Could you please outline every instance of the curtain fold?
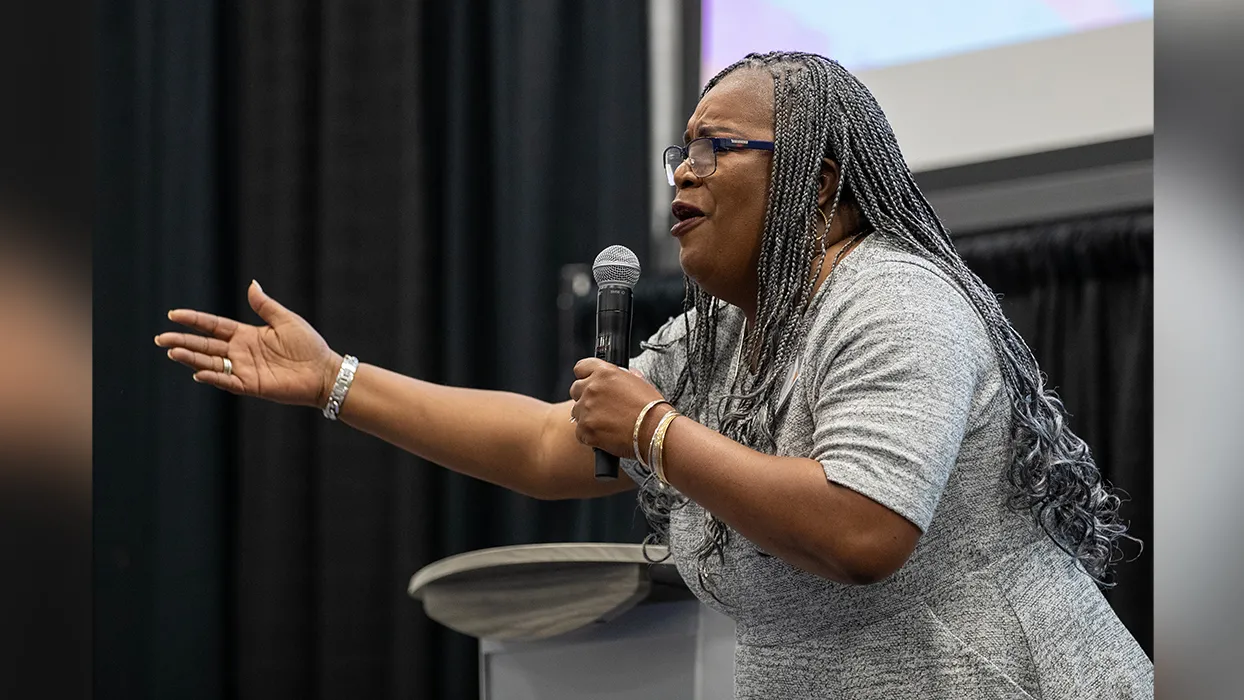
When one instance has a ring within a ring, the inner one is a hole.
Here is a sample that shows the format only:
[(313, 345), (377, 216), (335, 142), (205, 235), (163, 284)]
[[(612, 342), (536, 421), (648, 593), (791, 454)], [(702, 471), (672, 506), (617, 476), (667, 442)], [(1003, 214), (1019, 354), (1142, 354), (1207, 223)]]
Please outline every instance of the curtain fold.
[(189, 371), (168, 361), (152, 343), (154, 334), (171, 329), (165, 313), (175, 306), (222, 309), (233, 265), (218, 226), (223, 218), (221, 113), (220, 2), (184, 3), (121, 0), (98, 5), (98, 223), (93, 233), (94, 469), (94, 689), (97, 697), (210, 699), (228, 695), (232, 676), (229, 601), (232, 431), (227, 397), (192, 383)]
[[(647, 131), (644, 4), (614, 0), (586, 5), (575, 0), (416, 2), (281, 1), (240, 6), (237, 277), (259, 279), (267, 292), (310, 320), (336, 350), (411, 376), (452, 385), (513, 391), (563, 401), (557, 354), (558, 269), (611, 243), (624, 243), (644, 255), (646, 220)], [(632, 495), (590, 502), (543, 503), (447, 472), (311, 412), (243, 400), (237, 406), (236, 659), (240, 697), (471, 697), (477, 695), (476, 642), (432, 624), (404, 589), (415, 570), (443, 556), (489, 546), (559, 540), (637, 540), (645, 532)], [(239, 287), (232, 312), (252, 319)]]

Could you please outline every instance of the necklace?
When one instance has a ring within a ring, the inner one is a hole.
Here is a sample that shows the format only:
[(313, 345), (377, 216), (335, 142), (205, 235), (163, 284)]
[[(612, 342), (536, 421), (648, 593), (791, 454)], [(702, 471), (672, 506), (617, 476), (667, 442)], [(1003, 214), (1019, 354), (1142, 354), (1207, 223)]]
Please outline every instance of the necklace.
[[(841, 260), (848, 251), (854, 248), (861, 239), (871, 232), (866, 229), (858, 232), (839, 249), (831, 263), (831, 268), (821, 286), (827, 286)], [(739, 340), (734, 359), (732, 376), (729, 386), (732, 391), (736, 387), (741, 371), (743, 349), (746, 344), (746, 339), (748, 323), (745, 318), (740, 329)], [(810, 295), (809, 301), (817, 294), (815, 292)]]
[(852, 237), (836, 254), (831, 264), (831, 268), (823, 284), (828, 284), (830, 278), (836, 270), (837, 266), (844, 255), (858, 243), (864, 236), (868, 235), (869, 230), (861, 230)]

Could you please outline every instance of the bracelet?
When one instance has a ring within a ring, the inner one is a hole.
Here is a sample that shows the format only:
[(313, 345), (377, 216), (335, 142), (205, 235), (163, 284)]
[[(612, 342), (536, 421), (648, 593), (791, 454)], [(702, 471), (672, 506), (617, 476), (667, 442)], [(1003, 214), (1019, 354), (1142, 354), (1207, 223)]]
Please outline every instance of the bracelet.
[(662, 398), (653, 401), (644, 406), (639, 413), (634, 426), (633, 435), (633, 447), (636, 460), (645, 468), (650, 468), (650, 465), (644, 461), (639, 445), (639, 437), (643, 421), (652, 408), (662, 403), (670, 403)]
[(654, 433), (649, 448), (649, 458), (653, 470), (662, 484), (668, 484), (664, 470), (663, 453), (666, 434), (674, 419), (682, 415), (675, 410), (671, 410), (663, 416)]
[(324, 417), (333, 421), (337, 420), (339, 412), (354, 379), (359, 362), (356, 357), (345, 355), (328, 400), (323, 410)]

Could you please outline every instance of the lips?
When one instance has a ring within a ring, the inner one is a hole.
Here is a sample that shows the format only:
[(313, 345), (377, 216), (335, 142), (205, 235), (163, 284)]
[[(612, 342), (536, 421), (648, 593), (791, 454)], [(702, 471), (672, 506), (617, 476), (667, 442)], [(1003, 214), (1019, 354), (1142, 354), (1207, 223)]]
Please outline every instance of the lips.
[(671, 234), (676, 237), (683, 235), (692, 228), (702, 222), (706, 216), (702, 210), (695, 206), (681, 201), (676, 201), (672, 203), (671, 211), (673, 215), (678, 221), (671, 229)]
[(705, 220), (705, 216), (696, 216), (677, 222), (671, 229), (671, 235), (677, 238), (687, 233), (689, 230)]

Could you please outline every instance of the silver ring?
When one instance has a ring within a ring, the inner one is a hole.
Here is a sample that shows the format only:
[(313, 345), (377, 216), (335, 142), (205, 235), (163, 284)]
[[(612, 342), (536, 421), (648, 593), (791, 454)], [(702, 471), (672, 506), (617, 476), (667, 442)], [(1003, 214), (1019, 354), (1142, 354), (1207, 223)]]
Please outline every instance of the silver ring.
[(226, 376), (232, 376), (233, 369), (231, 360), (227, 357), (223, 357), (223, 371)]

